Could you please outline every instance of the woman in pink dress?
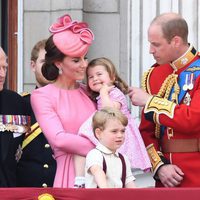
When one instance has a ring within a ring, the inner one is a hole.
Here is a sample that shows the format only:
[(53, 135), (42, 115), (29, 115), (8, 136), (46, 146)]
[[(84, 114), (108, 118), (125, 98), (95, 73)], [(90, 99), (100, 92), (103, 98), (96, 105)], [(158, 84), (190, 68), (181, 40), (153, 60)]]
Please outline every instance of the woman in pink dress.
[(42, 72), (45, 78), (54, 82), (50, 84), (34, 91), (31, 96), (31, 103), (38, 122), (53, 150), (57, 165), (57, 169), (53, 187), (69, 188), (74, 186), (74, 163), (73, 159), (75, 154), (85, 156), (94, 146), (89, 140), (77, 134), (81, 125), (96, 109), (96, 105), (91, 101), (86, 92), (85, 86), (80, 83), (80, 82), (84, 77), (88, 63), (86, 55), (94, 37), (92, 32), (88, 27), (86, 23), (73, 21), (69, 15), (64, 15), (57, 20), (49, 29), (52, 34), (47, 41), (45, 49), (46, 50), (45, 61), (44, 65), (42, 67)]

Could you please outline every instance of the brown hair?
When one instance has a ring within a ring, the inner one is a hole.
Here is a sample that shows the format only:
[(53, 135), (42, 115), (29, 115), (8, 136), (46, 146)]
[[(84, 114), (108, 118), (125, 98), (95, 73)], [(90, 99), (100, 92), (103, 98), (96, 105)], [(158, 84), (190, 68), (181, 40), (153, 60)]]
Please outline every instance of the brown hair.
[(104, 66), (109, 75), (111, 79), (114, 79), (114, 83), (113, 84), (118, 88), (125, 94), (129, 93), (128, 92), (128, 87), (127, 83), (123, 80), (121, 78), (118, 74), (117, 70), (112, 61), (107, 58), (103, 57), (99, 58), (97, 58), (90, 61), (87, 68), (86, 73), (87, 87), (92, 99), (94, 100), (99, 94), (99, 93), (93, 91), (89, 88), (88, 83), (88, 71), (89, 69), (94, 67), (98, 65)]
[(165, 13), (163, 14), (158, 16), (154, 18), (154, 19), (151, 24), (156, 24), (160, 25), (163, 33), (163, 37), (169, 42), (171, 42), (171, 41), (174, 36), (178, 36), (182, 38), (183, 42), (186, 43), (188, 42), (188, 27), (187, 23), (179, 14), (175, 13)]
[(128, 118), (118, 109), (110, 107), (104, 107), (104, 108), (100, 110), (95, 113), (92, 119), (92, 126), (95, 137), (96, 137), (95, 132), (96, 129), (98, 128), (102, 130), (106, 129), (105, 128), (106, 123), (110, 121), (108, 120), (115, 119), (116, 119), (120, 121), (124, 127), (126, 127), (128, 123)]
[(37, 60), (39, 55), (39, 51), (42, 49), (45, 49), (45, 45), (47, 40), (45, 39), (43, 40), (41, 40), (36, 43), (32, 49), (31, 54), (31, 60), (35, 62), (37, 61), (35, 60)]
[(46, 42), (45, 51), (46, 49), (45, 60), (45, 61), (42, 67), (42, 73), (43, 75), (46, 79), (51, 81), (56, 80), (59, 74), (59, 70), (58, 69), (54, 63), (57, 61), (61, 61), (67, 56), (63, 54), (55, 45), (53, 41), (53, 35), (49, 37), (49, 38)]

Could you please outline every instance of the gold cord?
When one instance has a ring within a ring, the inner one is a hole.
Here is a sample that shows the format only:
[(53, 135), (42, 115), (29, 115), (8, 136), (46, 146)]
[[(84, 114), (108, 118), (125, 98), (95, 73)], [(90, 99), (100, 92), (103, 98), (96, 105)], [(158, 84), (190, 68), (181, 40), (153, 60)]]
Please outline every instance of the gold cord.
[[(178, 103), (178, 97), (180, 90), (180, 88), (177, 81), (178, 75), (174, 73), (172, 74), (171, 74), (166, 78), (161, 87), (157, 95), (158, 96), (162, 98), (168, 99), (170, 95), (170, 93), (173, 87), (174, 87), (174, 90), (172, 94), (172, 98), (171, 100), (176, 103)], [(156, 123), (155, 132), (155, 134), (156, 138), (160, 138), (160, 126), (161, 128), (160, 124)]]

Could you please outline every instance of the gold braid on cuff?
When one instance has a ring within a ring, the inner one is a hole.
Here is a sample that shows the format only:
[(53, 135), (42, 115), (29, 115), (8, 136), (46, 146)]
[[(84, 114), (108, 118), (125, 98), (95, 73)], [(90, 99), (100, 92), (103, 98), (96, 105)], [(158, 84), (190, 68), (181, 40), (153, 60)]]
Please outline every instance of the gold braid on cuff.
[(152, 165), (152, 171), (155, 172), (156, 172), (159, 167), (160, 166), (164, 164), (161, 159), (158, 152), (156, 150), (153, 144), (149, 144), (151, 145), (147, 146), (147, 150), (150, 160), (150, 161)]

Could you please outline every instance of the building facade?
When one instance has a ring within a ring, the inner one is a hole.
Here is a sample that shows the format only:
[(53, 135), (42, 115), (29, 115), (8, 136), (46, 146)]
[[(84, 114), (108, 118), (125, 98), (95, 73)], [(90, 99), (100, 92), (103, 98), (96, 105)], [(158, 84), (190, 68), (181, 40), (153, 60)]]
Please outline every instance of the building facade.
[[(48, 28), (58, 17), (67, 13), (71, 15), (72, 19), (86, 21), (95, 34), (95, 39), (88, 54), (89, 60), (98, 57), (107, 57), (113, 61), (116, 66), (121, 77), (131, 86), (140, 86), (142, 75), (154, 62), (153, 58), (149, 53), (149, 46), (147, 38), (147, 29), (152, 19), (158, 14), (166, 12), (175, 12), (179, 13), (187, 20), (189, 27), (189, 40), (198, 50), (200, 47), (200, 38), (198, 34), (200, 31), (200, 0), (9, 0), (5, 1), (1, 0), (0, 5), (1, 18), (0, 35), (1, 44), (8, 54), (9, 66), (9, 70), (6, 87), (20, 92), (25, 91), (32, 91), (35, 86), (35, 79), (30, 66), (30, 56), (33, 45), (39, 40), (48, 38), (50, 34)], [(139, 108), (130, 105), (133, 114), (139, 123), (140, 117), (140, 112)], [(150, 180), (146, 185), (152, 186), (152, 180)]]
[[(18, 5), (20, 3), (18, 9), (21, 14), (18, 18), (22, 19), (21, 29), (22, 37), (21, 42), (22, 47), (18, 59), (22, 58), (21, 62), (23, 66), (23, 77), (19, 80), (18, 91), (22, 90), (31, 91), (34, 87), (34, 79), (33, 75), (30, 71), (30, 51), (35, 42), (49, 36), (48, 28), (52, 22), (56, 21), (56, 18), (66, 13), (70, 14), (73, 19), (83, 20), (87, 22), (95, 34), (95, 39), (91, 47), (88, 55), (89, 59), (104, 56), (110, 58), (118, 68), (119, 73), (123, 79), (127, 81), (129, 85), (140, 86), (142, 73), (154, 63), (151, 55), (149, 55), (149, 45), (147, 39), (147, 29), (152, 19), (160, 13), (173, 11), (182, 14), (186, 19), (189, 25), (189, 41), (198, 49), (200, 42), (200, 38), (198, 35), (200, 27), (200, 1), (198, 0), (113, 0), (29, 0), (18, 0)], [(139, 118), (139, 112), (138, 108), (132, 107), (133, 113), (136, 118)]]

